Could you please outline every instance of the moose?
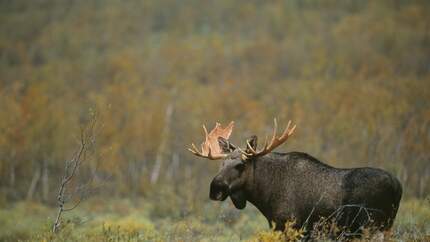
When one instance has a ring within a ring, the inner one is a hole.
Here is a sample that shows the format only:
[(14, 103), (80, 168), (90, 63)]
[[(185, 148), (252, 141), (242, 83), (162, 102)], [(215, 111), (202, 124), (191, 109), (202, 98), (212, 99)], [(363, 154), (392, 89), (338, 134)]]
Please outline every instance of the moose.
[(209, 196), (211, 200), (224, 201), (229, 197), (237, 209), (245, 209), (247, 202), (252, 203), (266, 218), (273, 229), (279, 231), (284, 231), (286, 222), (294, 220), (296, 229), (303, 229), (308, 236), (322, 221), (332, 221), (343, 231), (344, 235), (360, 236), (364, 228), (372, 228), (376, 231), (386, 231), (391, 228), (398, 209), (402, 194), (402, 188), (399, 180), (389, 173), (380, 169), (367, 167), (347, 169), (336, 168), (322, 162), (308, 154), (300, 152), (279, 153), (272, 151), (286, 141), (295, 131), (296, 125), (290, 128), (291, 120), (282, 134), (277, 138), (277, 122), (275, 118), (273, 135), (269, 142), (266, 141), (262, 149), (257, 149), (257, 136), (252, 136), (246, 140), (246, 148), (237, 147), (228, 140), (233, 130), (234, 121), (224, 128), (218, 123), (209, 133), (204, 125), (205, 139), (201, 146), (201, 152), (193, 143), (188, 150), (197, 156), (213, 160), (222, 160), (222, 164), (218, 173), (211, 182)]

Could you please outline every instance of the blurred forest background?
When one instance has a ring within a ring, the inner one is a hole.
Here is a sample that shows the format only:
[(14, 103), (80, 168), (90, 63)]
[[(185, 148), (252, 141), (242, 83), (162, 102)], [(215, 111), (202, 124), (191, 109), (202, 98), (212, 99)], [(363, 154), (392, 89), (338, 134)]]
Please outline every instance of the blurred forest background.
[(216, 121), (224, 123), (234, 120), (237, 124), (232, 136), (233, 143), (242, 145), (245, 138), (253, 134), (263, 138), (271, 131), (274, 116), (284, 124), (290, 119), (298, 125), (296, 133), (279, 151), (304, 151), (334, 166), (343, 167), (365, 166), (380, 167), (394, 173), (403, 184), (406, 199), (425, 198), (430, 191), (430, 2), (425, 0), (336, 1), (296, 0), (292, 1), (230, 0), (204, 1), (193, 0), (131, 1), (44, 0), (24, 1), (1, 0), (0, 8), (0, 207), (26, 200), (52, 206), (56, 204), (56, 196), (65, 163), (79, 146), (79, 130), (92, 116), (97, 115), (96, 140), (69, 190), (82, 196), (103, 199), (127, 198), (131, 201), (148, 202), (156, 200), (159, 216), (185, 217), (189, 214), (203, 214), (207, 206), (217, 206), (208, 199), (209, 182), (218, 170), (218, 163), (196, 158), (185, 150), (191, 142), (200, 143), (203, 138), (202, 123), (212, 128)]

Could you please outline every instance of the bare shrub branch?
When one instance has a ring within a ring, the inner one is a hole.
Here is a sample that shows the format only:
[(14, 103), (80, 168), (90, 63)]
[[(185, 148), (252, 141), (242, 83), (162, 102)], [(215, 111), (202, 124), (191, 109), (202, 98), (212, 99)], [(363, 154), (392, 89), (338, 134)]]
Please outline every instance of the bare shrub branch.
[(80, 129), (80, 145), (78, 150), (74, 154), (71, 159), (65, 162), (65, 166), (64, 173), (61, 179), (59, 190), (57, 196), (58, 210), (57, 215), (52, 228), (52, 232), (57, 233), (61, 225), (61, 217), (63, 212), (71, 211), (77, 207), (81, 202), (83, 198), (82, 195), (79, 199), (74, 205), (69, 208), (65, 208), (65, 204), (72, 199), (66, 193), (67, 185), (71, 182), (74, 177), (80, 166), (87, 158), (87, 152), (91, 145), (95, 144), (95, 133), (94, 131), (97, 120), (97, 116), (93, 114), (87, 124)]

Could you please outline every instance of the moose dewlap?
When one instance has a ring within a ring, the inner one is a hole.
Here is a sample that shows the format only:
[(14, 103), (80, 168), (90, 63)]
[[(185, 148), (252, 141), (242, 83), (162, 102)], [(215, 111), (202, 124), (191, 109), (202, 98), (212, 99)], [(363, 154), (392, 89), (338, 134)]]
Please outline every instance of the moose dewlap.
[(392, 175), (384, 170), (368, 167), (348, 169), (343, 169), (332, 167), (305, 153), (300, 152), (278, 153), (272, 151), (287, 140), (293, 133), (296, 126), (290, 128), (291, 120), (280, 137), (276, 136), (277, 124), (275, 118), (275, 126), (272, 139), (266, 142), (261, 150), (257, 150), (257, 137), (253, 136), (246, 140), (246, 148), (242, 149), (230, 143), (228, 139), (232, 132), (234, 125), (233, 121), (224, 129), (217, 123), (215, 128), (208, 133), (205, 127), (205, 141), (200, 152), (193, 143), (189, 151), (200, 157), (216, 160), (222, 159), (222, 167), (210, 184), (210, 196), (212, 200), (224, 201), (229, 196), (236, 208), (244, 209), (247, 201), (255, 205), (267, 219), (271, 227), (273, 223), (276, 230), (284, 230), (284, 226), (287, 221), (294, 220), (296, 228), (302, 228), (309, 233), (322, 221), (330, 221), (335, 223), (344, 234), (360, 234), (364, 228), (369, 228), (383, 231), (391, 228), (398, 209), (402, 194), (402, 188), (400, 182)]

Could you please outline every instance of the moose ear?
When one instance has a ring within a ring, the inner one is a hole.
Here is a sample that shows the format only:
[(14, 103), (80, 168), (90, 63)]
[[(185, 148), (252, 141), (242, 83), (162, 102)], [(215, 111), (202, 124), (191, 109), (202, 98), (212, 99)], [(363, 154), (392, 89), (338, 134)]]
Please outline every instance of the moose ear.
[(237, 148), (226, 139), (222, 137), (218, 137), (218, 142), (221, 149), (223, 153), (230, 153), (236, 149)]
[[(246, 147), (245, 151), (248, 153), (252, 153), (250, 148), (249, 146), (255, 151), (256, 151), (257, 147), (257, 137), (258, 136), (254, 135), (252, 136), (246, 140)], [(248, 143), (249, 145), (248, 147)]]

